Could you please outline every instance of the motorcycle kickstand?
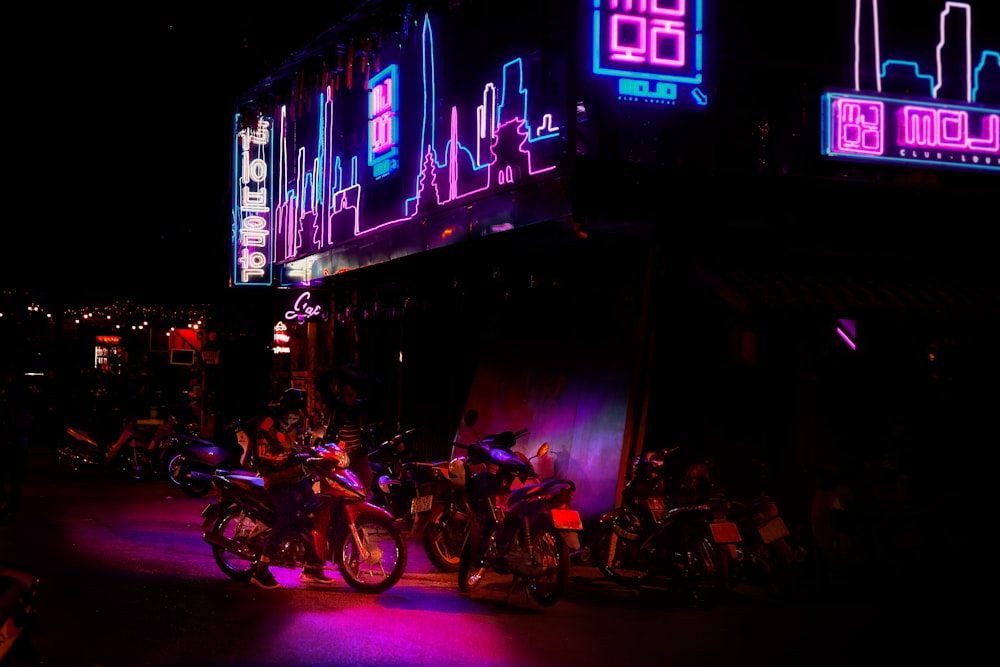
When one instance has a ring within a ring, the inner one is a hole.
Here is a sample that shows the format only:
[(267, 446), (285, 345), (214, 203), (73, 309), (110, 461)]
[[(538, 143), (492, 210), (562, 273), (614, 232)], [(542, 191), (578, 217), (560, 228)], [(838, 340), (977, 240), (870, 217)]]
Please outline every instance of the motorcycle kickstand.
[(367, 562), (371, 555), (370, 551), (366, 549), (361, 538), (358, 533), (356, 525), (352, 522), (350, 526), (355, 545), (357, 549), (359, 558), (358, 559), (359, 563)]
[(512, 579), (511, 583), (506, 592), (503, 603), (505, 605), (509, 604), (509, 599), (513, 591), (519, 582), (523, 582), (523, 590), (525, 594), (526, 603), (530, 601), (530, 596), (528, 588), (528, 579), (516, 576)]

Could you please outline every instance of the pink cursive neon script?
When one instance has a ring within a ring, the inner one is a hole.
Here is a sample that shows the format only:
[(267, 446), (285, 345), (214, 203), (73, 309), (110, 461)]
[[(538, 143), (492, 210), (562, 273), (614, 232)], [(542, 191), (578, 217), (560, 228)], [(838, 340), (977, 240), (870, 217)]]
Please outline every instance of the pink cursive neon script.
[(310, 292), (303, 292), (295, 301), (292, 309), (285, 312), (285, 320), (298, 320), (301, 324), (305, 319), (319, 316), (322, 312), (322, 306), (318, 305), (314, 306), (309, 306), (310, 296)]

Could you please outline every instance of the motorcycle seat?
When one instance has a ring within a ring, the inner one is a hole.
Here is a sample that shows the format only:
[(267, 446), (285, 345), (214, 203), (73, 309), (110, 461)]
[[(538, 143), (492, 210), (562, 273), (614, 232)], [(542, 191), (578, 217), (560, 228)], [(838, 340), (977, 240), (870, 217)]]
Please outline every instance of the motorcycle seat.
[(81, 441), (86, 442), (96, 447), (100, 447), (100, 445), (85, 431), (68, 426), (66, 426), (66, 430), (69, 435), (74, 438)]
[(198, 437), (185, 434), (181, 434), (174, 436), (178, 439), (195, 446), (204, 446), (211, 447), (217, 445), (213, 441)]
[(551, 479), (539, 483), (520, 487), (512, 492), (507, 504), (513, 504), (525, 499), (546, 494), (552, 491), (556, 487), (566, 486), (575, 491), (575, 485), (571, 480)]

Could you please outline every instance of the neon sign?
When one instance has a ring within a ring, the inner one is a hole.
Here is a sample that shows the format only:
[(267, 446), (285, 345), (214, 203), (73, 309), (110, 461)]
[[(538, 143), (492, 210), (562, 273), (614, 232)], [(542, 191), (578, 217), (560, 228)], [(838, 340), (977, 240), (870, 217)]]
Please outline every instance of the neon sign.
[(284, 313), (284, 317), (285, 321), (294, 321), (301, 325), (308, 320), (321, 319), (325, 321), (328, 319), (329, 315), (320, 303), (315, 304), (311, 303), (311, 292), (307, 291), (302, 291), (297, 293), (292, 293), (294, 300)]
[(278, 322), (273, 329), (273, 354), (290, 354), (290, 342), (291, 338), (288, 332), (288, 327), (282, 322)]
[(272, 282), (272, 271), (271, 204), (269, 195), (271, 127), (271, 119), (259, 118), (255, 129), (243, 128), (236, 133), (236, 184), (233, 238), (233, 284), (243, 286), (269, 286)]
[(884, 96), (826, 93), (822, 99), (824, 137), (822, 151), (824, 155), (933, 166), (1000, 171), (1000, 110), (990, 110), (980, 107), (938, 104), (921, 104), (909, 99)]
[(594, 74), (618, 78), (618, 95), (620, 100), (671, 105), (706, 106), (709, 99), (699, 86), (703, 81), (703, 23), (702, 0), (593, 0), (592, 58)]
[[(1000, 171), (1000, 108), (981, 103), (990, 90), (997, 90), (1000, 85), (1000, 51), (982, 48), (977, 55), (973, 50), (973, 9), (970, 3), (948, 1), (937, 16), (937, 44), (921, 61), (895, 57), (897, 46), (883, 47), (879, 0), (855, 0), (854, 53), (854, 92), (825, 92), (822, 97), (822, 154), (835, 158), (978, 170)], [(872, 92), (861, 92), (867, 86)]]
[(381, 178), (395, 171), (400, 166), (397, 157), (399, 153), (399, 100), (398, 69), (396, 65), (391, 65), (370, 79), (369, 83), (368, 122), (369, 143), (368, 148), (368, 165), (372, 167), (375, 178)]
[[(361, 106), (352, 106), (352, 92), (338, 91), (335, 114), (332, 85), (322, 90), (314, 107), (315, 135), (303, 119), (290, 120), (283, 106), (271, 134), (276, 161), (274, 186), (273, 231), (274, 261), (282, 266), (281, 285), (301, 284), (376, 260), (341, 251), (341, 247), (361, 237), (392, 228), (396, 239), (420, 238), (424, 228), (416, 226), (409, 236), (403, 227), (409, 222), (420, 224), (429, 216), (459, 211), (465, 219), (473, 202), (542, 180), (542, 175), (554, 175), (565, 152), (565, 130), (551, 106), (535, 102), (532, 96), (552, 95), (549, 90), (539, 91), (528, 83), (542, 79), (519, 56), (489, 70), (480, 82), (469, 76), (450, 78), (451, 87), (441, 85), (431, 18), (425, 14), (415, 54), (372, 75)], [(514, 217), (502, 211), (481, 224), (480, 235), (562, 215), (556, 208), (536, 211), (522, 207)], [(436, 236), (394, 252), (394, 257), (470, 237), (472, 226), (449, 225)], [(336, 123), (350, 124), (351, 112), (364, 112), (368, 134), (362, 146), (343, 142)], [(442, 89), (472, 104), (447, 104)], [(400, 115), (400, 99), (411, 102), (408, 115)], [(366, 162), (373, 167), (369, 175), (361, 166)], [(298, 141), (302, 136), (315, 136), (315, 141)]]

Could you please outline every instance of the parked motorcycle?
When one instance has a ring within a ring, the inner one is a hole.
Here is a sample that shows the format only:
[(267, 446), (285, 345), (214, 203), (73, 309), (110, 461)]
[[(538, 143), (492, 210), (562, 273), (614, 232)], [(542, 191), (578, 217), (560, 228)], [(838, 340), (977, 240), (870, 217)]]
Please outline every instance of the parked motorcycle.
[[(146, 443), (141, 440), (133, 418), (126, 418), (121, 435), (115, 443), (106, 445), (98, 442), (87, 431), (66, 425), (65, 432), (70, 437), (68, 441), (57, 448), (57, 462), (60, 469), (66, 472), (73, 473), (87, 469), (120, 471), (134, 481), (145, 481), (153, 477), (153, 464)], [(110, 452), (117, 446), (113, 456)]]
[(777, 503), (762, 490), (759, 495), (749, 500), (727, 499), (725, 503), (725, 513), (715, 519), (733, 522), (737, 527), (740, 540), (722, 551), (722, 566), (725, 570), (730, 586), (741, 583), (761, 586), (775, 602), (784, 602), (792, 592), (806, 553), (805, 549), (793, 545), (790, 532), (780, 513)]
[[(369, 455), (369, 464), (373, 473), (373, 484), (370, 490), (370, 502), (386, 510), (395, 517), (405, 523), (408, 530), (412, 529), (416, 517), (412, 501), (420, 494), (415, 481), (409, 477), (404, 465), (417, 459), (411, 442), (417, 430), (412, 428), (395, 435), (374, 448)], [(427, 511), (418, 506), (417, 511)]]
[(464, 489), (457, 481), (459, 477), (451, 472), (451, 461), (446, 460), (429, 462), (415, 460), (411, 438), (417, 429), (410, 429), (386, 441), (372, 452), (369, 459), (376, 477), (371, 501), (392, 513), (406, 528), (408, 532), (420, 535), (426, 555), (435, 568), (442, 572), (458, 572), (460, 554), (469, 534), (471, 511), (465, 498)]
[(738, 527), (725, 516), (726, 506), (713, 494), (709, 467), (701, 462), (688, 467), (677, 490), (668, 489), (668, 478), (663, 471), (663, 459), (676, 449), (671, 449), (644, 456), (633, 466), (633, 474), (623, 494), (623, 505), (601, 518), (594, 547), (597, 568), (607, 577), (620, 584), (637, 588), (657, 578), (665, 578), (681, 591), (689, 605), (699, 608), (710, 607), (730, 588), (727, 569), (720, 567), (721, 552), (740, 542)]
[(167, 467), (168, 479), (190, 497), (203, 497), (212, 489), (214, 472), (219, 469), (252, 471), (252, 465), (249, 460), (250, 444), (249, 437), (238, 420), (226, 427), (223, 437), (217, 442), (185, 434), (178, 434), (168, 440), (165, 446), (165, 452), (170, 458)]
[[(519, 580), (523, 582), (527, 596), (543, 606), (552, 606), (562, 598), (569, 577), (571, 550), (570, 542), (582, 528), (579, 512), (568, 508), (576, 487), (571, 480), (556, 479), (540, 482), (530, 460), (546, 455), (549, 448), (546, 442), (530, 459), (505, 447), (526, 433), (526, 429), (515, 433), (507, 432), (492, 440), (495, 446), (483, 442), (467, 445), (455, 444), (468, 452), (464, 458), (466, 497), (472, 510), (472, 527), (459, 562), (458, 585), (463, 594), (470, 595), (482, 582), (487, 570), (513, 577), (505, 602)], [(512, 489), (519, 482), (520, 488)]]
[[(300, 454), (306, 468), (314, 478), (317, 495), (315, 501), (305, 504), (298, 512), (298, 532), (285, 541), (280, 552), (270, 564), (276, 567), (299, 568), (308, 565), (306, 555), (312, 548), (326, 560), (335, 564), (343, 580), (352, 588), (362, 593), (375, 594), (388, 590), (401, 579), (407, 560), (407, 547), (402, 531), (388, 512), (366, 501), (366, 491), (355, 474), (347, 468), (349, 460), (346, 452), (335, 443), (321, 443)], [(219, 499), (205, 507), (201, 514), (203, 538), (211, 547), (216, 563), (225, 575), (237, 581), (248, 581), (260, 556), (268, 534), (275, 523), (275, 514), (270, 497), (264, 490), (262, 478), (244, 472), (216, 470), (212, 482), (219, 492)]]
[(37, 664), (34, 644), (40, 629), (39, 615), (37, 606), (41, 581), (35, 568), (3, 561), (0, 565), (0, 665), (15, 664)]
[(622, 493), (622, 503), (599, 518), (592, 537), (593, 549), (596, 566), (605, 577), (620, 584), (628, 586), (638, 585), (646, 574), (644, 567), (637, 570), (630, 567), (630, 561), (639, 557), (629, 552), (637, 551), (641, 540), (648, 536), (663, 519), (669, 499), (671, 477), (666, 472), (666, 460), (680, 448), (676, 447), (638, 455), (633, 462), (631, 474)]

